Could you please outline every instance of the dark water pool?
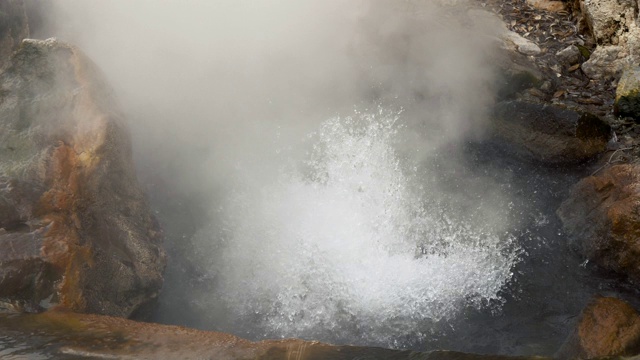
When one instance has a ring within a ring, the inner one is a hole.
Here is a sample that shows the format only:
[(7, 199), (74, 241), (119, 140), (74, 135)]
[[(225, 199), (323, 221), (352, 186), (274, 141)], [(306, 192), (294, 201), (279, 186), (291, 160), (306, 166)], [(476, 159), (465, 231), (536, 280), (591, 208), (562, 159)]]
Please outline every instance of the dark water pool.
[[(468, 143), (451, 151), (443, 151), (423, 164), (425, 169), (446, 169), (441, 172), (430, 172), (442, 191), (452, 194), (448, 207), (473, 215), (474, 209), (470, 209), (467, 204), (477, 204), (481, 210), (483, 202), (490, 202), (491, 192), (498, 191), (510, 200), (503, 204), (499, 216), (507, 217), (510, 224), (509, 235), (515, 237), (521, 250), (520, 261), (514, 266), (512, 279), (504, 285), (499, 295), (500, 300), (491, 302), (482, 307), (466, 307), (455, 317), (440, 322), (424, 321), (429, 336), (424, 336), (425, 330), (421, 329), (395, 337), (392, 344), (362, 339), (357, 336), (344, 336), (344, 332), (322, 333), (316, 340), (345, 344), (384, 346), (424, 351), (438, 349), (491, 354), (522, 355), (554, 355), (570, 332), (581, 310), (595, 294), (622, 298), (637, 306), (637, 293), (610, 274), (603, 274), (574, 251), (555, 212), (573, 184), (590, 172), (590, 164), (552, 168), (518, 158), (489, 143)], [(188, 240), (202, 223), (208, 220), (202, 215), (207, 204), (198, 204), (198, 198), (178, 197), (172, 200), (152, 195), (153, 202), (167, 231), (167, 246), (172, 257), (167, 272), (165, 289), (153, 318), (157, 322), (190, 326), (203, 329), (234, 332), (238, 335), (256, 340), (275, 335), (252, 330), (246, 327), (234, 327), (212, 321), (212, 317), (202, 313), (202, 307), (190, 298), (191, 292), (211, 285), (210, 280), (189, 262), (190, 245)], [(491, 182), (491, 191), (483, 192), (482, 186), (477, 185), (476, 179)], [(451, 167), (452, 153), (457, 153), (462, 161)], [(170, 215), (176, 211), (195, 215), (177, 218)], [(469, 203), (465, 197), (475, 199)]]

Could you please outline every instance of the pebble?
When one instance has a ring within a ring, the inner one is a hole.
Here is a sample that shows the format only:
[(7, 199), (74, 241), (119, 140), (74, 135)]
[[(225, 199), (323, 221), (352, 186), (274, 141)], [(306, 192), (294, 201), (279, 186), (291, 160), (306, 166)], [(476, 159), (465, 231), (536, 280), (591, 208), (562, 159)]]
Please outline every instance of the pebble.
[(511, 31), (508, 31), (502, 35), (503, 40), (514, 45), (516, 50), (521, 53), (525, 55), (535, 56), (541, 53), (540, 47), (531, 41), (516, 33)]

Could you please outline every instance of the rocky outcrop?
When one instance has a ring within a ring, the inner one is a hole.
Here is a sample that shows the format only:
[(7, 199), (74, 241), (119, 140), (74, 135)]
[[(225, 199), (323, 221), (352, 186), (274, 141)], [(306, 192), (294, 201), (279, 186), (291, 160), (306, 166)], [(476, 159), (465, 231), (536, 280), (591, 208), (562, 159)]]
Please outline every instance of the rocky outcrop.
[(583, 162), (604, 151), (611, 135), (610, 127), (598, 117), (586, 113), (582, 113), (555, 105), (537, 104), (518, 100), (501, 102), (496, 105), (491, 122), (493, 133), (500, 143), (504, 143), (509, 150), (527, 159), (538, 161), (551, 165)]
[(638, 5), (636, 1), (632, 0), (579, 0), (579, 5), (582, 15), (582, 20), (588, 27), (597, 45), (590, 57), (582, 66), (583, 71), (592, 79), (602, 79), (619, 76), (624, 69), (640, 61), (640, 29), (638, 25)]
[(636, 283), (640, 283), (640, 166), (636, 165), (626, 164), (613, 166), (604, 170), (596, 175), (585, 178), (573, 187), (568, 199), (563, 202), (557, 212), (564, 225), (565, 230), (574, 241), (576, 246), (586, 258), (594, 262), (606, 270), (613, 271), (628, 277)]
[(95, 65), (74, 47), (51, 39), (46, 41), (24, 40), (12, 59), (9, 67), (0, 76), (0, 300), (6, 303), (25, 304), (24, 310), (57, 307), (75, 311), (128, 316), (143, 304), (156, 297), (162, 285), (162, 274), (165, 264), (165, 254), (161, 246), (162, 235), (148, 208), (137, 182), (132, 164), (130, 140), (113, 95)]
[(20, 43), (21, 41), (29, 36), (29, 28), (23, 0), (4, 0), (0, 2), (0, 72), (7, 66), (10, 56)]
[(615, 298), (597, 297), (584, 309), (573, 332), (566, 341), (556, 357), (562, 359), (589, 359), (599, 357), (633, 355), (640, 353), (640, 317), (634, 308), (625, 302)]
[(581, 0), (579, 3), (581, 11), (588, 27), (594, 38), (598, 44), (606, 45), (610, 44), (617, 45), (626, 39), (627, 33), (633, 28), (637, 11), (637, 3), (633, 0), (591, 0), (587, 1)]
[(634, 67), (624, 71), (618, 83), (616, 90), (616, 96), (614, 105), (614, 109), (617, 115), (633, 117), (636, 121), (640, 121), (640, 67)]

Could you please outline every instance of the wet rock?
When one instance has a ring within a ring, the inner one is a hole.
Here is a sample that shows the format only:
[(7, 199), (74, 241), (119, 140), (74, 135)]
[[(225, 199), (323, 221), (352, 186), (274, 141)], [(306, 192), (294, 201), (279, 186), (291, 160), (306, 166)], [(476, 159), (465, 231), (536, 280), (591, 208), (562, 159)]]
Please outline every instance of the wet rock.
[(29, 30), (27, 18), (25, 10), (25, 6), (22, 0), (4, 0), (0, 2), (0, 71), (5, 68), (9, 60), (10, 56), (24, 38), (29, 37)]
[(628, 277), (635, 283), (640, 283), (640, 166), (628, 164), (612, 166), (582, 180), (573, 187), (568, 199), (563, 202), (557, 212), (566, 232), (574, 241), (579, 251), (587, 258), (607, 270), (615, 272)]
[[(19, 357), (29, 355), (35, 358), (153, 359), (174, 359), (285, 360), (289, 359), (306, 360), (321, 360), (325, 359), (340, 360), (366, 359), (371, 360), (489, 360), (529, 359), (546, 360), (542, 357), (513, 357), (497, 355), (480, 355), (446, 351), (420, 352), (404, 350), (394, 350), (375, 347), (331, 345), (324, 343), (294, 339), (270, 340), (251, 342), (226, 333), (198, 330), (181, 327), (137, 322), (129, 320), (104, 316), (51, 312), (41, 314), (12, 316), (0, 313), (0, 347), (2, 354), (11, 357), (15, 353)], [(9, 338), (19, 345), (13, 350), (10, 344), (2, 344)]]
[(578, 63), (583, 58), (577, 46), (571, 45), (559, 51), (556, 54), (557, 59), (564, 65), (572, 65)]
[(542, 80), (543, 78), (537, 69), (532, 66), (527, 66), (526, 61), (519, 64), (515, 62), (507, 62), (505, 66), (500, 66), (501, 62), (495, 62), (498, 66), (496, 81), (496, 95), (499, 100), (509, 100), (518, 97), (518, 94), (527, 89), (538, 87), (553, 87), (550, 81), (544, 82)]
[(599, 357), (633, 355), (640, 353), (640, 317), (634, 308), (625, 302), (615, 298), (597, 297), (584, 309), (573, 332), (566, 341), (556, 357), (562, 359), (589, 359)]
[(501, 102), (496, 105), (491, 122), (493, 133), (500, 141), (506, 143), (508, 149), (525, 158), (551, 165), (575, 163), (583, 162), (604, 151), (611, 134), (610, 126), (594, 115), (579, 112), (556, 105), (537, 104), (518, 100)]
[(640, 66), (624, 71), (618, 83), (616, 90), (616, 96), (614, 106), (615, 111), (617, 115), (633, 117), (635, 120), (640, 121)]
[(113, 95), (96, 66), (74, 47), (50, 39), (46, 41), (24, 40), (12, 58), (9, 66), (0, 78), (0, 300), (7, 302), (29, 302), (32, 308), (60, 307), (76, 311), (128, 316), (139, 307), (156, 297), (162, 285), (162, 274), (165, 264), (165, 254), (161, 247), (161, 232), (150, 213), (135, 176), (131, 155), (130, 140)]

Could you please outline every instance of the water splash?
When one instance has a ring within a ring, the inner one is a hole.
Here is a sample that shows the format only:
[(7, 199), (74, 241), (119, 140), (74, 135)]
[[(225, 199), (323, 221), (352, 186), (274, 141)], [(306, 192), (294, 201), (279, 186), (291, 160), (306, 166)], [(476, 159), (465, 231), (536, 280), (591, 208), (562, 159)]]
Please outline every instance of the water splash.
[[(207, 266), (215, 285), (216, 300), (205, 301), (203, 306), (222, 307), (236, 331), (258, 333), (262, 336), (303, 337), (325, 340), (350, 339), (357, 343), (369, 343), (399, 346), (398, 339), (409, 334), (426, 337), (424, 325), (452, 318), (469, 306), (480, 307), (500, 299), (499, 292), (512, 277), (512, 269), (520, 253), (511, 238), (473, 229), (450, 219), (430, 194), (421, 187), (416, 169), (402, 162), (392, 144), (398, 139), (399, 117), (381, 110), (375, 114), (357, 114), (353, 117), (333, 118), (324, 123), (314, 137), (315, 145), (303, 167), (283, 169), (275, 181), (252, 189), (245, 188), (233, 194), (224, 210), (225, 224), (215, 251), (219, 254)], [(209, 232), (198, 234), (199, 242), (212, 242)]]

